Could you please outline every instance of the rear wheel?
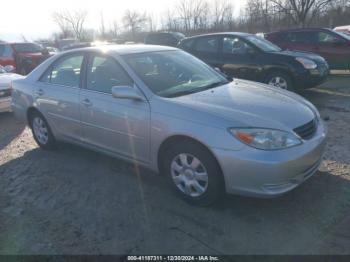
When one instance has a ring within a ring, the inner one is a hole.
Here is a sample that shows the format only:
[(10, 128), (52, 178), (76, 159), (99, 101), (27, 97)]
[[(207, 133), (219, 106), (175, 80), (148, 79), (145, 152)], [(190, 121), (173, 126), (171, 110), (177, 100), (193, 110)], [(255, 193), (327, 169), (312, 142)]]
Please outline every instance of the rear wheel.
[(276, 71), (269, 74), (266, 78), (265, 83), (267, 84), (275, 87), (278, 88), (291, 91), (295, 91), (293, 84), (293, 82), (289, 75), (283, 72)]
[(34, 112), (32, 113), (31, 113), (29, 121), (30, 121), (30, 126), (32, 130), (33, 136), (38, 145), (42, 148), (48, 150), (54, 149), (56, 145), (56, 143), (55, 139), (47, 122), (43, 116), (38, 112)]
[(190, 143), (180, 143), (169, 148), (166, 152), (164, 158), (164, 170), (171, 185), (175, 190), (183, 199), (191, 204), (202, 206), (208, 205), (216, 201), (224, 192), (224, 182), (221, 170), (215, 158), (204, 148), (194, 143)]

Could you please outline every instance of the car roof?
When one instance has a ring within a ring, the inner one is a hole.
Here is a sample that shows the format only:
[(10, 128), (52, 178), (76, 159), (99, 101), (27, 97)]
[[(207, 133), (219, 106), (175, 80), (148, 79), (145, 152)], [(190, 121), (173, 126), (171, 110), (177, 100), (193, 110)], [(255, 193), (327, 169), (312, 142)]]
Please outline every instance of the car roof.
[(152, 52), (163, 51), (171, 51), (178, 50), (180, 49), (164, 46), (150, 45), (136, 44), (134, 45), (104, 45), (92, 47), (79, 48), (65, 52), (66, 53), (76, 52), (81, 51), (90, 51), (105, 52), (111, 54), (115, 54), (122, 55), (140, 53)]
[(240, 36), (243, 37), (252, 35), (252, 34), (241, 32), (219, 32), (217, 33), (213, 33), (198, 35), (190, 37), (185, 38), (188, 39), (192, 39), (202, 37), (211, 36), (228, 35)]
[(276, 31), (269, 33), (266, 34), (271, 34), (287, 32), (305, 32), (319, 30), (331, 31), (331, 29), (327, 28), (295, 28), (291, 29), (285, 29)]

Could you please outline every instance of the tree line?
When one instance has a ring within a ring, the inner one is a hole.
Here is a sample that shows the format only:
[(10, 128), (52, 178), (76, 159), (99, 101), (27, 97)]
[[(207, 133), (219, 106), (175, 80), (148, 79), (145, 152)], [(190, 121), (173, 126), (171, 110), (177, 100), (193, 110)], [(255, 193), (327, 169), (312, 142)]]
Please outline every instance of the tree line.
[(125, 10), (123, 16), (107, 23), (101, 11), (100, 18), (100, 25), (98, 29), (86, 29), (86, 19), (89, 13), (85, 10), (63, 10), (55, 12), (52, 17), (60, 30), (54, 34), (55, 39), (70, 38), (75, 38), (82, 41), (89, 41), (93, 39), (106, 40), (121, 38), (131, 41), (140, 41), (147, 32), (158, 31), (172, 31), (181, 32), (187, 35), (193, 35), (210, 32), (231, 31), (240, 31), (252, 33), (265, 32), (288, 28), (303, 27), (334, 27), (340, 25), (350, 24), (350, 0), (246, 0), (246, 5), (239, 10), (235, 9), (234, 0), (179, 0), (159, 17), (153, 14), (131, 10)]

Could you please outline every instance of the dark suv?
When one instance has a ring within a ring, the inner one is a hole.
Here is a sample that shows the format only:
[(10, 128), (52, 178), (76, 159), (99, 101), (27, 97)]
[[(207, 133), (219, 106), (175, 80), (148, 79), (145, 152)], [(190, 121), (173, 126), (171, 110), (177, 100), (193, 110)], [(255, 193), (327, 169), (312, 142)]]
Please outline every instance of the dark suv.
[(0, 65), (4, 66), (11, 65), (15, 68), (15, 72), (25, 75), (32, 71), (34, 68), (50, 56), (49, 52), (46, 49), (39, 45), (34, 43), (29, 43), (0, 43)]
[(325, 58), (331, 69), (344, 70), (350, 70), (350, 35), (334, 31), (329, 29), (316, 28), (309, 28), (307, 29), (298, 29), (286, 30), (265, 34), (265, 38), (270, 41), (281, 47), (282, 49), (306, 51), (316, 53)]
[(209, 64), (213, 67), (218, 68), (228, 76), (251, 80), (265, 83), (288, 90), (295, 90), (305, 88), (311, 88), (320, 84), (326, 80), (329, 72), (327, 62), (321, 57), (314, 54), (302, 52), (282, 51), (279, 47), (264, 39), (254, 35), (243, 33), (219, 33), (186, 38), (180, 42), (179, 47), (191, 53)]
[(181, 40), (186, 37), (181, 33), (175, 32), (156, 32), (154, 33), (150, 33), (146, 36), (145, 40), (145, 44), (158, 45), (169, 46), (176, 47), (180, 40)]

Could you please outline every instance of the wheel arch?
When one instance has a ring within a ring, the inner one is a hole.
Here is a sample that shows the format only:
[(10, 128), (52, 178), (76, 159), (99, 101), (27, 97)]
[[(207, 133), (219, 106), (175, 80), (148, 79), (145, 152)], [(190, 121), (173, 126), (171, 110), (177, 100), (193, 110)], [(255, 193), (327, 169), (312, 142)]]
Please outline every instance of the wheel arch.
[(275, 72), (280, 72), (288, 75), (293, 83), (294, 84), (295, 84), (295, 80), (294, 75), (291, 69), (287, 66), (272, 66), (267, 69), (264, 77), (264, 82), (266, 81), (267, 77), (271, 74)]
[(209, 149), (209, 147), (200, 141), (192, 137), (184, 135), (174, 135), (165, 139), (161, 144), (158, 150), (157, 157), (157, 166), (160, 173), (163, 173), (164, 167), (162, 164), (162, 158), (164, 154), (171, 146), (180, 142), (184, 142), (192, 143), (200, 147), (209, 153), (215, 160), (223, 176), (223, 174), (222, 169), (218, 160), (214, 153)]

